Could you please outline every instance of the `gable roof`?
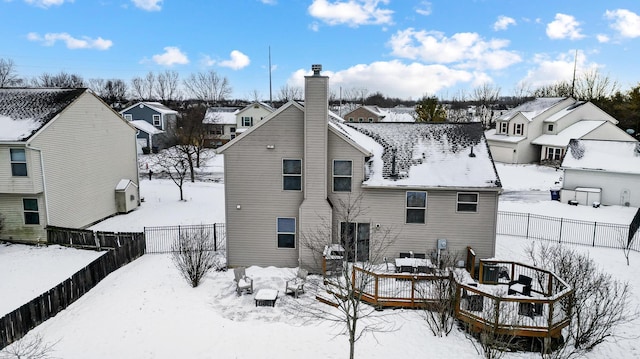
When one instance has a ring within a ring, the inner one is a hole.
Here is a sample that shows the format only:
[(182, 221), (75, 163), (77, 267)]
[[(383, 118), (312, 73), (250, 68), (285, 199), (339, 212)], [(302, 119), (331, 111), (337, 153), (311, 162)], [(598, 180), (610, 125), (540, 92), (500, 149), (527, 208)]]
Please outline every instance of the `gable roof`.
[(635, 141), (618, 141), (596, 140), (571, 140), (569, 144), (568, 150), (562, 162), (561, 167), (567, 169), (584, 169), (596, 171), (621, 173), (640, 174), (640, 143)]
[(55, 88), (2, 88), (0, 91), (0, 141), (24, 141), (28, 139), (36, 132), (84, 93), (88, 91), (86, 88), (68, 89)]
[(542, 113), (546, 111), (557, 104), (567, 99), (566, 97), (554, 97), (550, 98), (537, 98), (531, 101), (526, 102), (499, 116), (496, 120), (501, 121), (506, 121), (510, 120), (514, 117), (520, 113), (526, 118), (530, 121)]
[(373, 154), (368, 164), (368, 175), (362, 186), (368, 187), (443, 188), (447, 187), (488, 188), (500, 189), (501, 185), (480, 123), (336, 123), (352, 140)]
[(178, 112), (174, 110), (173, 110), (159, 102), (147, 102), (143, 101), (134, 104), (119, 112), (122, 114), (133, 108), (142, 104), (162, 114), (178, 114)]
[(145, 132), (151, 135), (160, 134), (160, 133), (164, 133), (164, 131), (157, 128), (151, 124), (144, 120), (134, 120), (129, 122), (132, 125), (137, 129), (141, 131)]
[(241, 113), (246, 111), (252, 108), (257, 105), (260, 107), (261, 107), (269, 112), (272, 112), (276, 110), (271, 106), (263, 102), (256, 101), (246, 106), (238, 111), (237, 114), (241, 114)]
[(535, 139), (531, 142), (532, 144), (541, 145), (561, 147), (566, 147), (569, 143), (571, 139), (579, 139), (606, 123), (606, 121), (602, 120), (598, 121), (594, 120), (585, 120), (583, 121), (579, 121), (561, 131), (557, 134), (544, 134)]
[(235, 107), (209, 107), (206, 111), (203, 121), (204, 124), (225, 124), (229, 125), (232, 124), (236, 124), (236, 116), (240, 110)]

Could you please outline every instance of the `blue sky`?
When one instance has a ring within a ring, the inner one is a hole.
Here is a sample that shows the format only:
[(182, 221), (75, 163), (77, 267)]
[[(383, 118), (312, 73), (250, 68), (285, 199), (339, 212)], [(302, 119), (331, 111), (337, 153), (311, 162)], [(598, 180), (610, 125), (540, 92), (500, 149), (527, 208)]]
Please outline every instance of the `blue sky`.
[(252, 99), (256, 90), (267, 101), (269, 97), (269, 47), (271, 52), (273, 98), (283, 85), (302, 86), (303, 75), (309, 73), (311, 64), (321, 63), (335, 93), (359, 89), (405, 99), (416, 99), (427, 94), (448, 98), (469, 92), (486, 81), (500, 88), (502, 95), (513, 95), (518, 88), (533, 88), (572, 76), (576, 50), (579, 72), (595, 69), (617, 81), (623, 91), (640, 83), (640, 0), (433, 0), (429, 1), (391, 0), (0, 0), (0, 58), (12, 59), (20, 76), (28, 77), (63, 71), (80, 74), (85, 78), (119, 78), (126, 81), (149, 72), (176, 71), (184, 78), (193, 73), (212, 70), (228, 79), (233, 89), (233, 98)]

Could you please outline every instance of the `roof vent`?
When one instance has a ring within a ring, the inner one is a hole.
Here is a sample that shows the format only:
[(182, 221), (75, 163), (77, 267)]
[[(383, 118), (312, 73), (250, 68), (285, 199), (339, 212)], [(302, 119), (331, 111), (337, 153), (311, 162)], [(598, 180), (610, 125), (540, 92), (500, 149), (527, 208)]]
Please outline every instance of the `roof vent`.
[(322, 65), (320, 64), (312, 64), (311, 70), (312, 69), (314, 77), (315, 76), (319, 76), (322, 69)]
[(473, 151), (473, 146), (470, 147), (470, 152), (469, 157), (473, 157), (472, 158), (476, 157), (476, 156)]

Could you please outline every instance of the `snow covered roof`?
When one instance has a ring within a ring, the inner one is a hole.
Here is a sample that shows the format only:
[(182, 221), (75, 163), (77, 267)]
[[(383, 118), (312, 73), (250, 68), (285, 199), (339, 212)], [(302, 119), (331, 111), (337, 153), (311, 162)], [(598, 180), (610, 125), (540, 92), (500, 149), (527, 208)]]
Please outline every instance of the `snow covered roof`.
[(556, 134), (544, 134), (533, 140), (531, 143), (537, 145), (542, 145), (560, 147), (566, 147), (571, 139), (579, 139), (601, 126), (607, 121), (601, 120), (602, 121), (591, 120), (585, 120), (583, 121), (579, 121)]
[(69, 105), (82, 94), (88, 90), (84, 88), (73, 89), (47, 88), (2, 88), (0, 91), (0, 141), (23, 141), (27, 139)]
[(554, 123), (561, 119), (565, 116), (569, 114), (579, 108), (583, 105), (587, 103), (583, 101), (578, 101), (574, 103), (569, 105), (556, 113), (552, 115), (548, 118), (543, 121), (546, 123)]
[(270, 105), (263, 102), (257, 101), (246, 106), (238, 111), (238, 113), (240, 113), (255, 107), (257, 105), (263, 108), (269, 112), (272, 112), (276, 110), (271, 106)]
[(486, 139), (488, 140), (499, 141), (509, 143), (516, 143), (526, 139), (526, 137), (513, 135), (499, 134), (497, 133), (496, 129), (490, 129), (485, 132)]
[(618, 141), (596, 140), (571, 140), (569, 144), (568, 150), (562, 162), (562, 167), (566, 169), (585, 169), (597, 171), (640, 174), (640, 143), (635, 141)]
[(209, 107), (206, 112), (202, 123), (209, 124), (236, 124), (236, 115), (240, 110), (235, 107)]
[(530, 121), (534, 118), (555, 105), (560, 102), (565, 100), (567, 98), (559, 98), (556, 97), (552, 98), (537, 98), (533, 100), (520, 105), (507, 112), (503, 114), (496, 119), (499, 121), (504, 121), (509, 120), (514, 117), (519, 113), (521, 113)]
[(362, 186), (369, 187), (441, 188), (446, 187), (491, 188), (499, 189), (501, 185), (491, 157), (480, 123), (350, 123), (332, 122), (332, 126), (339, 128), (342, 132), (361, 147), (371, 152), (372, 156), (368, 164), (368, 175)]
[(153, 109), (162, 114), (178, 114), (178, 112), (169, 108), (161, 103), (159, 102), (146, 102), (142, 101), (130, 106), (120, 112), (120, 114), (123, 114), (129, 110), (137, 106), (144, 105)]
[(142, 120), (134, 120), (129, 122), (137, 129), (152, 135), (163, 133), (164, 131), (161, 130), (152, 125), (146, 121)]
[(381, 114), (384, 116), (383, 122), (415, 122), (414, 113), (415, 115), (415, 109), (410, 107), (396, 107), (394, 108), (383, 108), (379, 109)]

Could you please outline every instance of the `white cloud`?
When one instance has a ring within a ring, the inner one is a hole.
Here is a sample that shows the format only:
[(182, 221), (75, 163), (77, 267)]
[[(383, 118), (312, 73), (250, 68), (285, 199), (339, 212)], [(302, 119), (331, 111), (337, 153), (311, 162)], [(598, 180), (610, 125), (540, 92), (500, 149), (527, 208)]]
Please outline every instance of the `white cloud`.
[(611, 11), (607, 10), (605, 13), (605, 17), (610, 20), (615, 21), (609, 26), (619, 32), (621, 36), (631, 38), (640, 37), (640, 17), (635, 13), (625, 9), (618, 9)]
[(204, 55), (200, 61), (200, 63), (203, 65), (201, 66), (208, 67), (212, 66), (217, 62), (208, 55)]
[(269, 5), (275, 5), (277, 4), (277, 0), (258, 0), (264, 4)]
[(308, 9), (310, 15), (321, 20), (330, 25), (336, 25), (345, 24), (351, 27), (357, 27), (361, 25), (372, 24), (391, 24), (393, 11), (388, 9), (383, 9), (378, 7), (379, 4), (387, 4), (389, 0), (354, 0), (330, 2), (327, 0), (314, 0)]
[[(370, 93), (380, 92), (388, 96), (406, 99), (411, 98), (416, 99), (426, 94), (432, 94), (460, 83), (474, 81), (474, 74), (468, 71), (452, 69), (442, 65), (428, 65), (416, 63), (405, 64), (397, 60), (386, 62), (376, 62), (369, 64), (359, 64), (337, 72), (326, 71), (322, 74), (331, 77), (331, 84), (334, 89), (340, 86), (344, 89), (355, 88), (366, 88)], [(301, 69), (292, 74), (288, 81), (291, 86), (304, 87), (304, 76), (312, 73), (308, 70)]]
[(565, 39), (567, 38), (573, 40), (579, 39), (584, 37), (579, 26), (580, 24), (573, 16), (559, 13), (556, 13), (555, 20), (548, 24), (547, 23), (546, 33), (549, 38), (554, 39)]
[(521, 56), (512, 51), (504, 50), (509, 44), (509, 40), (493, 39), (487, 41), (483, 40), (478, 33), (458, 33), (446, 38), (443, 33), (439, 32), (416, 31), (410, 27), (409, 29), (399, 31), (390, 38), (389, 45), (391, 46), (393, 55), (408, 59), (429, 62), (449, 64), (455, 64), (460, 67), (465, 68), (474, 67), (479, 70), (486, 69), (498, 70), (503, 69), (521, 61)]
[(184, 53), (178, 48), (169, 46), (164, 48), (165, 52), (161, 54), (157, 54), (152, 56), (152, 60), (156, 63), (160, 65), (167, 66), (172, 66), (176, 64), (188, 64), (189, 61), (185, 53)]
[(602, 43), (606, 43), (610, 41), (610, 39), (607, 35), (603, 34), (599, 34), (595, 36), (597, 37), (598, 42)]
[(227, 67), (236, 70), (242, 69), (250, 64), (250, 60), (248, 56), (237, 50), (233, 50), (230, 54), (230, 59), (228, 60), (222, 61), (218, 64), (223, 67)]
[(41, 42), (46, 46), (53, 46), (57, 41), (61, 41), (65, 43), (67, 48), (72, 49), (88, 49), (107, 50), (114, 44), (111, 40), (106, 40), (100, 37), (94, 39), (84, 36), (81, 38), (75, 38), (67, 33), (47, 33), (42, 36), (37, 33), (33, 32), (26, 35), (29, 41)]
[(416, 8), (416, 12), (421, 15), (427, 16), (431, 14), (432, 12), (432, 6), (431, 2), (427, 1), (421, 1), (421, 2)]
[(505, 30), (511, 25), (516, 25), (516, 22), (513, 18), (501, 15), (494, 24), (493, 27), (494, 31)]
[(585, 53), (579, 50), (577, 54), (577, 62), (576, 64), (575, 51), (569, 51), (569, 52), (561, 54), (555, 58), (551, 58), (545, 54), (539, 54), (535, 55), (534, 60), (536, 67), (528, 71), (527, 75), (519, 83), (529, 85), (534, 89), (545, 85), (549, 85), (561, 81), (571, 81), (574, 71), (574, 64), (578, 70), (576, 74), (578, 77), (582, 73), (595, 69), (600, 66), (594, 63), (588, 63)]
[(162, 4), (163, 0), (132, 0), (135, 6), (141, 9), (148, 11), (160, 11), (161, 9)]
[(47, 8), (51, 6), (57, 6), (61, 5), (66, 2), (73, 2), (73, 0), (25, 0), (26, 3), (32, 5), (37, 6), (43, 8)]

